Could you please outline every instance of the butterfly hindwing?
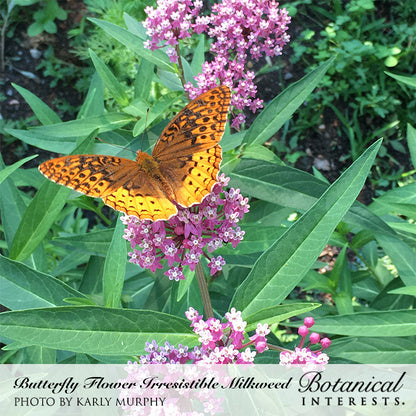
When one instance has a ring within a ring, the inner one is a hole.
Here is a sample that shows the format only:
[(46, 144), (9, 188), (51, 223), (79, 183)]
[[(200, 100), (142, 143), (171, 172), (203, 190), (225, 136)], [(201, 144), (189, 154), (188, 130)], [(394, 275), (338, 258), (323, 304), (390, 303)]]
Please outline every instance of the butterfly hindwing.
[(173, 215), (177, 213), (177, 209), (175, 205), (167, 199), (159, 183), (155, 182), (150, 176), (143, 174), (136, 177), (113, 192), (102, 198), (104, 203), (109, 206), (118, 211), (124, 212), (129, 215), (133, 215), (143, 220), (145, 219), (154, 221), (161, 220), (166, 220)]
[(174, 191), (175, 197), (175, 201), (183, 207), (188, 207), (197, 203), (200, 203), (205, 196), (210, 193), (217, 180), (221, 160), (222, 151), (220, 146), (218, 145), (194, 154), (188, 156), (180, 157), (168, 164), (164, 163), (160, 165), (160, 169), (170, 186)]

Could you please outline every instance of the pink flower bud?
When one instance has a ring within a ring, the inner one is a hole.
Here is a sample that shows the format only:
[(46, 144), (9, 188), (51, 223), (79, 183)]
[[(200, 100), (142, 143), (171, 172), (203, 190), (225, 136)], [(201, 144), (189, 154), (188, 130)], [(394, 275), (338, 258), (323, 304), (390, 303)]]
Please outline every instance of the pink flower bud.
[(321, 344), (322, 348), (328, 348), (331, 344), (331, 340), (326, 337), (321, 340)]
[(309, 331), (309, 329), (305, 326), (300, 326), (298, 330), (298, 334), (302, 336), (302, 337), (306, 337), (308, 335)]
[(309, 339), (311, 343), (311, 344), (315, 344), (319, 343), (320, 339), (320, 335), (317, 333), (314, 332), (310, 334)]
[(315, 323), (314, 318), (312, 317), (306, 317), (304, 320), (304, 325), (309, 328), (313, 326)]

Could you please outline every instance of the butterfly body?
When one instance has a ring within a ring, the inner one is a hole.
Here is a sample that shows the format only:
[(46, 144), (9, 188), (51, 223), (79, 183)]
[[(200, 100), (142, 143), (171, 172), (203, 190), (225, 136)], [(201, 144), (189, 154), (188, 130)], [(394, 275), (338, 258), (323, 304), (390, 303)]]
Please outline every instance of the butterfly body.
[(165, 128), (155, 146), (151, 155), (141, 151), (137, 152), (136, 161), (119, 157), (102, 155), (77, 155), (61, 157), (42, 163), (38, 168), (44, 175), (53, 181), (90, 196), (103, 198), (104, 203), (119, 211), (142, 219), (165, 220), (177, 213), (177, 205), (188, 207), (199, 203), (212, 189), (216, 182), (222, 155), (222, 151), (219, 142), (224, 132), (230, 99), (230, 89), (225, 86), (220, 86), (201, 95), (186, 106)]

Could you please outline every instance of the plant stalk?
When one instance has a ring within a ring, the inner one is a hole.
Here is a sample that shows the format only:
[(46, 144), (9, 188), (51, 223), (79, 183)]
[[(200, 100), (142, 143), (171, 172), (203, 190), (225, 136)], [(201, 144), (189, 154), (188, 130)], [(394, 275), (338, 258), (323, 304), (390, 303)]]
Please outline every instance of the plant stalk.
[(5, 45), (5, 38), (9, 15), (10, 10), (8, 10), (5, 15), (4, 17), (3, 26), (1, 30), (0, 39), (0, 72), (4, 73), (5, 67), (4, 53)]
[(183, 87), (184, 87), (186, 82), (184, 76), (184, 70), (180, 53), (180, 49), (178, 44), (174, 46), (176, 47), (175, 48), (178, 58), (179, 76)]
[(209, 294), (208, 289), (207, 281), (204, 275), (203, 269), (201, 263), (199, 262), (196, 266), (195, 271), (200, 291), (205, 313), (207, 319), (212, 317), (213, 319), (214, 315), (213, 310)]

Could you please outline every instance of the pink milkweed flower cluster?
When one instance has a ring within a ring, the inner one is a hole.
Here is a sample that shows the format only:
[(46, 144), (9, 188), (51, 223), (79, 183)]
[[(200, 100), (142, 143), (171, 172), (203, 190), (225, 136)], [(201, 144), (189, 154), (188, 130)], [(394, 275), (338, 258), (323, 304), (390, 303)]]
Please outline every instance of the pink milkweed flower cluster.
[[(248, 364), (252, 363), (257, 353), (261, 353), (268, 349), (266, 337), (270, 332), (268, 324), (258, 324), (255, 335), (249, 338), (248, 342), (244, 344), (246, 323), (241, 317), (241, 312), (233, 308), (225, 314), (226, 323), (221, 323), (218, 319), (210, 318), (204, 321), (198, 311), (193, 308), (189, 308), (185, 315), (191, 322), (191, 326), (194, 332), (199, 336), (200, 346), (196, 346), (191, 350), (186, 346), (179, 344), (177, 348), (166, 341), (164, 346), (159, 346), (155, 340), (146, 343), (145, 351), (149, 354), (140, 356), (140, 364), (157, 364), (172, 363), (183, 364), (187, 363), (226, 364)], [(251, 350), (250, 345), (254, 345), (256, 351)]]
[(207, 27), (203, 17), (198, 15), (204, 3), (200, 0), (193, 1), (191, 0), (182, 0), (178, 1), (166, 0), (158, 0), (156, 10), (151, 6), (145, 7), (145, 12), (148, 17), (142, 24), (147, 30), (146, 32), (150, 39), (144, 42), (144, 46), (149, 49), (154, 50), (162, 46), (166, 43), (168, 46), (167, 53), (170, 58), (171, 62), (178, 62), (178, 57), (174, 46), (178, 45), (180, 39), (184, 39), (191, 36), (192, 32), (200, 33)]
[[(247, 70), (247, 64), (249, 60), (258, 60), (262, 55), (271, 56), (281, 55), (283, 46), (291, 39), (287, 33), (290, 17), (286, 9), (280, 9), (278, 2), (267, 0), (225, 0), (213, 5), (211, 13), (205, 16), (198, 16), (202, 1), (180, 0), (158, 0), (158, 5), (156, 9), (150, 7), (145, 10), (148, 15), (144, 25), (152, 39), (144, 45), (153, 50), (166, 44), (171, 45), (177, 45), (180, 39), (190, 36), (191, 32), (198, 33), (206, 33), (213, 41), (209, 50), (215, 59), (203, 63), (203, 71), (195, 77), (196, 87), (190, 81), (184, 86), (191, 100), (219, 84), (225, 84), (234, 90), (231, 103), (239, 113), (232, 122), (233, 127), (238, 128), (245, 120), (245, 116), (240, 111), (247, 107), (254, 112), (262, 107), (262, 100), (255, 98), (257, 90), (254, 81), (254, 72)], [(177, 61), (178, 57), (172, 48), (168, 54), (173, 62)], [(170, 10), (184, 9), (183, 15), (175, 14), (173, 18)], [(187, 30), (182, 30), (177, 29), (182, 23)]]
[[(310, 371), (318, 369), (323, 369), (325, 365), (329, 363), (329, 358), (327, 354), (322, 352), (322, 350), (328, 348), (332, 342), (327, 338), (321, 339), (319, 334), (314, 332), (309, 335), (310, 344), (306, 347), (304, 347), (307, 335), (309, 334), (309, 330), (315, 323), (313, 317), (306, 317), (304, 320), (304, 325), (298, 328), (298, 334), (302, 337), (298, 347), (296, 347), (294, 352), (284, 351), (280, 353), (280, 364), (289, 368), (293, 366), (301, 366), (304, 371)], [(321, 349), (314, 351), (310, 350), (309, 346), (318, 344), (319, 342), (321, 345)]]
[(209, 259), (208, 266), (212, 275), (221, 270), (226, 261), (220, 256), (210, 258), (208, 254), (221, 247), (226, 243), (231, 243), (234, 249), (243, 238), (245, 233), (237, 224), (249, 210), (248, 199), (243, 197), (238, 190), (231, 187), (228, 191), (224, 189), (230, 179), (221, 174), (211, 193), (206, 196), (200, 204), (187, 208), (178, 207), (178, 213), (167, 221), (157, 221), (141, 220), (133, 216), (124, 216), (120, 218), (126, 226), (124, 238), (130, 242), (133, 250), (129, 252), (130, 262), (134, 263), (153, 272), (163, 267), (161, 261), (166, 258), (169, 268), (164, 274), (171, 280), (178, 281), (185, 278), (183, 270), (186, 265), (193, 272), (202, 255)]

